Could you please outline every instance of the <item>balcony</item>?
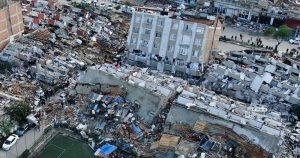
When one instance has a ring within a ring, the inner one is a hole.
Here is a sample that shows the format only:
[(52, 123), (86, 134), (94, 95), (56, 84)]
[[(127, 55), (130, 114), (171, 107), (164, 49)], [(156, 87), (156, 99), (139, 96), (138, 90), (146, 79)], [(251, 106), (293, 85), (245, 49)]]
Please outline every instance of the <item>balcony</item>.
[(169, 64), (164, 64), (164, 71), (172, 72), (172, 69), (173, 65)]
[(151, 59), (150, 64), (151, 69), (157, 69), (158, 63), (158, 61), (156, 60), (152, 60)]

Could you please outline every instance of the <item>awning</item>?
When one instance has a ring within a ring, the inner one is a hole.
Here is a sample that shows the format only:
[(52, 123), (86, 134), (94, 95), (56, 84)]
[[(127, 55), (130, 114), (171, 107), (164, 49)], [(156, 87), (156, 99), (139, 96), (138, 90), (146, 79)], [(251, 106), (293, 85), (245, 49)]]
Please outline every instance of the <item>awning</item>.
[(286, 19), (286, 20), (285, 22), (287, 26), (295, 29), (298, 28), (300, 28), (300, 20), (294, 19)]

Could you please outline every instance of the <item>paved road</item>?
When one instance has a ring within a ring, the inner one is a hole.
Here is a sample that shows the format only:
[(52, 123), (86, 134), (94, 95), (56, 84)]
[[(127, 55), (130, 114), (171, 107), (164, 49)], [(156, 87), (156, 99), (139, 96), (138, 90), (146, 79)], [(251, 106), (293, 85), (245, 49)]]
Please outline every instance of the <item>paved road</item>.
[(250, 49), (248, 48), (234, 44), (224, 42), (220, 42), (219, 50), (222, 51), (241, 51), (246, 49)]
[[(243, 41), (246, 41), (251, 40), (251, 36), (252, 37), (252, 41), (255, 42), (255, 41), (258, 37), (259, 36), (252, 35), (248, 32), (243, 32), (239, 30), (241, 29), (236, 28), (228, 27), (230, 26), (225, 26), (225, 29), (222, 34), (224, 37), (224, 34), (227, 38), (231, 38), (231, 36), (237, 36), (237, 40), (241, 41), (239, 37), (241, 33), (243, 36)], [(296, 48), (300, 46), (295, 44), (290, 44), (288, 41), (284, 41), (279, 45), (278, 50), (281, 51), (286, 51), (287, 47), (290, 51), (293, 48), (298, 49)], [(260, 37), (262, 41), (263, 45), (267, 45), (273, 47), (277, 44), (277, 40), (269, 37), (264, 36), (260, 36)], [(222, 44), (221, 42), (220, 50), (225, 50), (222, 48), (225, 48), (227, 50), (231, 49), (231, 45), (233, 48), (234, 49), (240, 49), (241, 46), (234, 46), (234, 44)]]

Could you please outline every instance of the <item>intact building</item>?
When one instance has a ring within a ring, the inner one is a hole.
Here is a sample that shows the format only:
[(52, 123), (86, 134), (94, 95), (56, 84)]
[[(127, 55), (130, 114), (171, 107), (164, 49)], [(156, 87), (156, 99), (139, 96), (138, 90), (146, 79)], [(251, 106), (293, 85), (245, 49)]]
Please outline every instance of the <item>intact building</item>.
[(162, 71), (166, 70), (174, 73), (179, 70), (184, 73), (189, 71), (188, 69), (193, 68), (193, 70), (199, 70), (199, 64), (206, 63), (209, 59), (211, 51), (218, 49), (219, 43), (219, 38), (221, 34), (221, 23), (217, 18), (206, 15), (199, 17), (184, 15), (179, 15), (178, 13), (162, 12), (146, 11), (148, 12), (142, 11), (135, 11), (132, 16), (131, 24), (127, 41), (127, 47), (130, 52), (129, 54), (129, 58), (132, 62), (137, 61)]
[(22, 14), (20, 2), (12, 1), (7, 1), (0, 0), (0, 50), (4, 48), (9, 41), (21, 36), (21, 35), (24, 31), (23, 19)]

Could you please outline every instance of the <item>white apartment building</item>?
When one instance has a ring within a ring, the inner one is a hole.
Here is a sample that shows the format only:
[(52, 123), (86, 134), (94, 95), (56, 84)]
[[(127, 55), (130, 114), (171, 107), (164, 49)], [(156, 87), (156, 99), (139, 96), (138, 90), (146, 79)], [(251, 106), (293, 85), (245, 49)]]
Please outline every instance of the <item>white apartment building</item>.
[[(132, 16), (131, 24), (127, 41), (127, 47), (130, 52), (129, 60), (141, 62), (156, 69), (163, 71), (164, 70), (170, 71), (174, 73), (177, 71), (188, 72), (188, 69), (198, 70), (198, 65), (207, 62), (210, 56), (211, 50), (217, 50), (219, 43), (219, 38), (221, 34), (221, 23), (213, 17), (208, 17), (214, 20), (210, 20), (206, 18), (187, 16), (177, 16), (174, 14), (163, 12), (166, 14), (163, 15), (159, 13), (150, 12), (141, 12), (135, 11)], [(217, 26), (215, 30), (215, 26)]]

